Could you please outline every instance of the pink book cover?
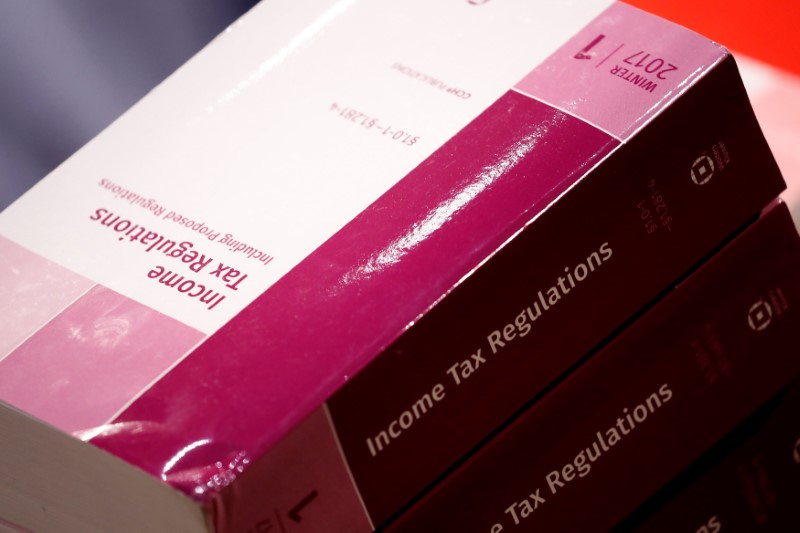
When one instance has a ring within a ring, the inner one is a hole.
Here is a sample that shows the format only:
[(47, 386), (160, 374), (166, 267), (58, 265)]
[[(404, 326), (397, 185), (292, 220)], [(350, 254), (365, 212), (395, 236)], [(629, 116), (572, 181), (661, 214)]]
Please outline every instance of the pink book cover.
[[(258, 531), (276, 527), (309, 530), (370, 530), (382, 524), (559, 376), (566, 372), (778, 195), (784, 183), (750, 110), (730, 54), (713, 42), (622, 3), (598, 0), (531, 6), (513, 2), (373, 3), (272, 0), (255, 8), (0, 216), (0, 402), (13, 420), (32, 417), (74, 438), (64, 447), (107, 451), (175, 491), (211, 530)], [(52, 527), (52, 515), (39, 511), (35, 486), (0, 512), (6, 522)], [(65, 507), (61, 520), (91, 520), (93, 512)], [(22, 459), (11, 452), (0, 454), (0, 464), (10, 469)], [(128, 520), (158, 520), (140, 511)], [(90, 479), (82, 490), (103, 493)]]

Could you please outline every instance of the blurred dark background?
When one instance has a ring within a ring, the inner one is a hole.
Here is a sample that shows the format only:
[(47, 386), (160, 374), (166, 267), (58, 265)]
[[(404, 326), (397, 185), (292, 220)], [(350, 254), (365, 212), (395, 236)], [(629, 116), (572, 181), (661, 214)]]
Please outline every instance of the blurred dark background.
[(133, 2), (98, 0), (5, 0), (0, 7), (0, 211), (104, 128), (257, 2), (253, 0), (137, 0)]

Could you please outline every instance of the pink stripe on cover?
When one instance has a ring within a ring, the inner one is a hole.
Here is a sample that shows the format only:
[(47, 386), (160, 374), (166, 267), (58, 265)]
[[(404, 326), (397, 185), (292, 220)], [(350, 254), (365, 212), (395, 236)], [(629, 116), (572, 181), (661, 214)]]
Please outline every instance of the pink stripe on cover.
[[(592, 123), (623, 141), (628, 140), (637, 130), (671, 102), (721, 59), (720, 48), (709, 45), (708, 39), (680, 26), (672, 24), (618, 1), (576, 35), (516, 85), (516, 89)], [(623, 86), (628, 89), (624, 98), (619, 97)]]
[(0, 315), (3, 319), (3, 325), (0, 329), (0, 360), (73, 301), (92, 287), (93, 282), (58, 265), (28, 250), (5, 238), (0, 235)]
[(102, 425), (140, 391), (167, 369), (190, 348), (202, 340), (204, 334), (102, 286), (96, 286), (44, 326), (0, 362), (0, 399), (28, 412), (67, 432), (74, 432)]
[(162, 433), (147, 436), (114, 430), (97, 435), (90, 442), (154, 474), (189, 443), (212, 437), (219, 446), (197, 450), (211, 465), (227, 455), (223, 446), (257, 455), (275, 443), (392, 341), (428, 307), (454, 287), (469, 269), (499, 248), (506, 240), (620, 144), (595, 127), (511, 90), (206, 341), (115, 419), (118, 427), (139, 427), (144, 423), (156, 425)]

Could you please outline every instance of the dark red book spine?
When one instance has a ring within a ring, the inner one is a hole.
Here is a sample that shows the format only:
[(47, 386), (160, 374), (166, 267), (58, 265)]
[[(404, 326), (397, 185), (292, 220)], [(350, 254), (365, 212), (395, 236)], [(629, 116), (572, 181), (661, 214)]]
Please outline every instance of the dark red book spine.
[[(502, 172), (505, 178), (486, 189), (507, 197), (528, 180), (563, 180), (572, 184), (531, 210), (539, 212), (437, 301), (386, 346), (373, 347), (381, 354), (343, 384), (330, 400), (255, 463), (213, 503), (214, 521), (232, 530), (251, 530), (258, 524), (285, 519), (302, 502), (302, 522), (337, 520), (346, 529), (379, 527), (436, 484), (499, 429), (590, 356), (602, 344), (749, 221), (783, 189), (782, 179), (751, 111), (733, 60), (727, 55), (626, 142), (618, 146), (592, 126), (542, 102), (511, 90), (401, 182), (424, 195), (425, 185), (458, 162), (469, 158), (471, 172)], [(397, 297), (399, 306), (425, 284), (425, 269), (414, 276), (400, 264), (379, 273), (385, 278), (359, 288), (364, 305)], [(369, 308), (336, 312), (334, 297), (312, 315), (330, 335), (361, 335)], [(489, 146), (517, 146), (508, 139), (527, 138), (521, 133), (545, 126), (534, 149), (523, 152), (514, 164), (497, 170)], [(462, 218), (454, 217), (444, 227), (464, 245), (473, 237)], [(351, 312), (360, 313), (344, 331), (328, 331), (325, 327)], [(430, 238), (413, 244), (404, 237), (397, 242), (417, 253), (435, 246)], [(357, 236), (369, 230), (369, 218), (353, 220), (346, 235)], [(340, 257), (332, 257), (319, 272), (334, 275)], [(390, 283), (414, 278), (414, 285)], [(488, 227), (497, 221), (486, 215)], [(316, 339), (324, 347), (326, 334)], [(296, 357), (311, 357), (301, 350)]]
[(791, 380), (799, 370), (795, 343), (800, 322), (800, 241), (785, 205), (774, 207), (663, 300), (459, 468), (390, 527), (390, 531), (603, 531), (613, 526)]
[[(773, 199), (783, 186), (750, 110), (733, 62), (729, 57), (558, 199), (347, 384), (327, 404), (351, 474), (373, 523), (379, 525), (443, 474), (534, 397), (572, 367)], [(545, 105), (512, 93), (497, 104), (513, 99), (517, 107)], [(699, 168), (710, 162), (714, 170), (708, 181), (698, 179)], [(532, 177), (546, 171), (534, 157), (529, 163)], [(472, 135), (481, 122), (481, 117), (452, 141)], [(565, 136), (559, 142), (576, 142)]]
[(800, 383), (795, 382), (790, 389), (769, 402), (698, 461), (617, 527), (614, 531), (667, 532), (717, 533), (727, 531), (783, 532), (800, 531), (800, 424)]

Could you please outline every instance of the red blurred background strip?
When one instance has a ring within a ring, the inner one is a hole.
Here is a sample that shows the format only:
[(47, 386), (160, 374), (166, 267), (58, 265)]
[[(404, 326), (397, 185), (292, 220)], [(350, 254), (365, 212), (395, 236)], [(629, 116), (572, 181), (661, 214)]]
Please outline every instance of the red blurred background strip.
[(736, 51), (744, 53), (766, 62), (800, 74), (800, 10), (800, 3), (796, 0), (765, 0), (761, 2), (750, 0), (625, 0), (630, 4), (659, 15), (689, 28)]

